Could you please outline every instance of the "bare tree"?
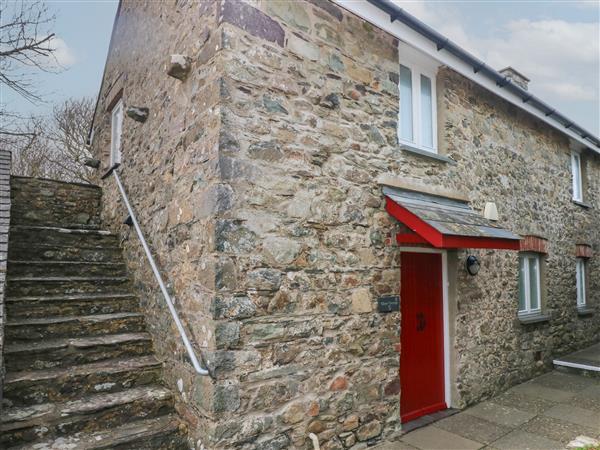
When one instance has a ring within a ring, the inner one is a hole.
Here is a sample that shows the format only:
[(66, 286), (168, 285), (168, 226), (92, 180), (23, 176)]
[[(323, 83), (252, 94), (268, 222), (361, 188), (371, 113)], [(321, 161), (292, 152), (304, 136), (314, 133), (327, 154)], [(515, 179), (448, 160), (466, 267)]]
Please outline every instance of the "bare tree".
[(84, 165), (85, 160), (92, 157), (86, 145), (89, 129), (93, 116), (95, 104), (93, 98), (85, 97), (80, 99), (69, 99), (54, 108), (50, 123), (46, 134), (53, 150), (49, 154), (49, 161), (56, 171), (61, 174), (61, 178), (70, 181), (86, 182), (90, 183), (92, 179), (92, 172), (90, 168)]
[(29, 119), (20, 121), (17, 127), (13, 129), (10, 139), (5, 138), (5, 148), (13, 153), (12, 171), (14, 174), (38, 177), (48, 177), (46, 166), (46, 148), (42, 131), (43, 127), (43, 122), (41, 118), (31, 117)]
[(0, 0), (0, 93), (0, 147), (9, 150), (16, 154), (22, 151), (24, 153), (22, 161), (31, 160), (32, 167), (39, 164), (32, 161), (40, 159), (34, 154), (41, 149), (39, 131), (40, 119), (28, 118), (9, 110), (5, 101), (5, 90), (12, 90), (20, 96), (33, 103), (42, 102), (42, 97), (35, 83), (35, 75), (41, 71), (47, 72), (60, 70), (60, 66), (54, 55), (55, 49), (53, 45), (54, 34), (50, 32), (55, 17), (49, 14), (45, 4), (40, 1), (30, 1)]
[(87, 134), (94, 110), (94, 101), (90, 97), (80, 99), (69, 99), (54, 107), (52, 116), (42, 118), (38, 117), (29, 118), (21, 130), (20, 142), (15, 145), (19, 149), (13, 153), (13, 173), (19, 175), (57, 179), (69, 181), (90, 183), (92, 178), (92, 173), (89, 167), (84, 166), (85, 159), (92, 157), (86, 146)]
[(0, 54), (0, 83), (13, 90), (29, 101), (36, 102), (42, 100), (33, 81), (32, 74), (38, 71), (50, 71), (59, 66), (58, 62), (54, 56), (55, 48), (51, 45), (55, 35), (49, 32), (49, 28), (54, 24), (54, 17), (49, 14), (44, 3), (37, 1), (23, 1), (0, 0)]

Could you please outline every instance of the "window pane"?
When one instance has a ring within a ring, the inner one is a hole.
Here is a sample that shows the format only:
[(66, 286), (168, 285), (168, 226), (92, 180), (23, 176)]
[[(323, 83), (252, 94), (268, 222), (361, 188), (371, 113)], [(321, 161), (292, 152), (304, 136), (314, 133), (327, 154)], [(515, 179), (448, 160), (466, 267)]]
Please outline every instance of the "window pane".
[(586, 304), (585, 291), (585, 263), (583, 259), (579, 258), (577, 261), (576, 269), (577, 281), (577, 306), (583, 306)]
[(122, 102), (121, 99), (113, 109), (111, 116), (111, 164), (120, 163), (120, 153), (121, 141), (122, 129), (123, 109)]
[(412, 75), (410, 69), (401, 65), (400, 68), (400, 86), (399, 90), (400, 100), (400, 118), (399, 122), (400, 132), (400, 138), (409, 141), (413, 142), (413, 110), (412, 87)]
[(582, 200), (582, 189), (581, 166), (581, 162), (580, 155), (576, 153), (572, 153), (572, 169), (573, 191), (573, 198), (576, 200)]
[(540, 279), (539, 272), (539, 261), (537, 257), (531, 257), (533, 258), (528, 258), (529, 264), (530, 290), (530, 309), (535, 310), (539, 309), (539, 283)]
[(420, 80), (421, 96), (421, 127), (422, 145), (433, 148), (433, 119), (432, 114), (433, 106), (431, 79), (421, 74)]
[(526, 291), (525, 287), (526, 283), (526, 264), (525, 266), (526, 259), (522, 257), (519, 260), (520, 264), (519, 279), (519, 306), (518, 311), (525, 311), (527, 308), (526, 303), (527, 305), (526, 298)]

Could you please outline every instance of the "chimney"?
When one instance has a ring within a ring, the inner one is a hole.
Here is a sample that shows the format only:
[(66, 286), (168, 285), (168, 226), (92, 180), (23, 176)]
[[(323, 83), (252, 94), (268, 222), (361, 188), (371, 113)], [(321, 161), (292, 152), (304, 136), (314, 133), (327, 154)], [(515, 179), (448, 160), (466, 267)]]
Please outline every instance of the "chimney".
[(506, 67), (498, 72), (503, 75), (517, 85), (526, 90), (528, 89), (528, 83), (530, 80), (525, 76), (510, 66)]

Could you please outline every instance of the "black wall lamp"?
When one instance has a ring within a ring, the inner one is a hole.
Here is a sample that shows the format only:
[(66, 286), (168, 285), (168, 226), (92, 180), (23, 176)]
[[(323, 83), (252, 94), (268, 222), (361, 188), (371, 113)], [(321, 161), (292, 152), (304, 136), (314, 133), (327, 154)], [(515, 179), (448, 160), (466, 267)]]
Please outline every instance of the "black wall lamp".
[(473, 255), (469, 255), (466, 260), (466, 268), (468, 273), (473, 276), (477, 275), (480, 269), (480, 263), (477, 257)]

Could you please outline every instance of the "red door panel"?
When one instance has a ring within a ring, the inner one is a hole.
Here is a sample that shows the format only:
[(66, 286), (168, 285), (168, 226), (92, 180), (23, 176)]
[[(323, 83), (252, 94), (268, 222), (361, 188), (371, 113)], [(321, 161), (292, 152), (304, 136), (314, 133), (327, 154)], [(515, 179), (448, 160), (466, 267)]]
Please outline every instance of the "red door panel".
[(446, 408), (444, 393), (444, 347), (443, 324), (442, 269), (441, 254), (402, 252), (401, 257), (401, 342), (400, 351), (401, 421), (406, 422), (421, 416)]

